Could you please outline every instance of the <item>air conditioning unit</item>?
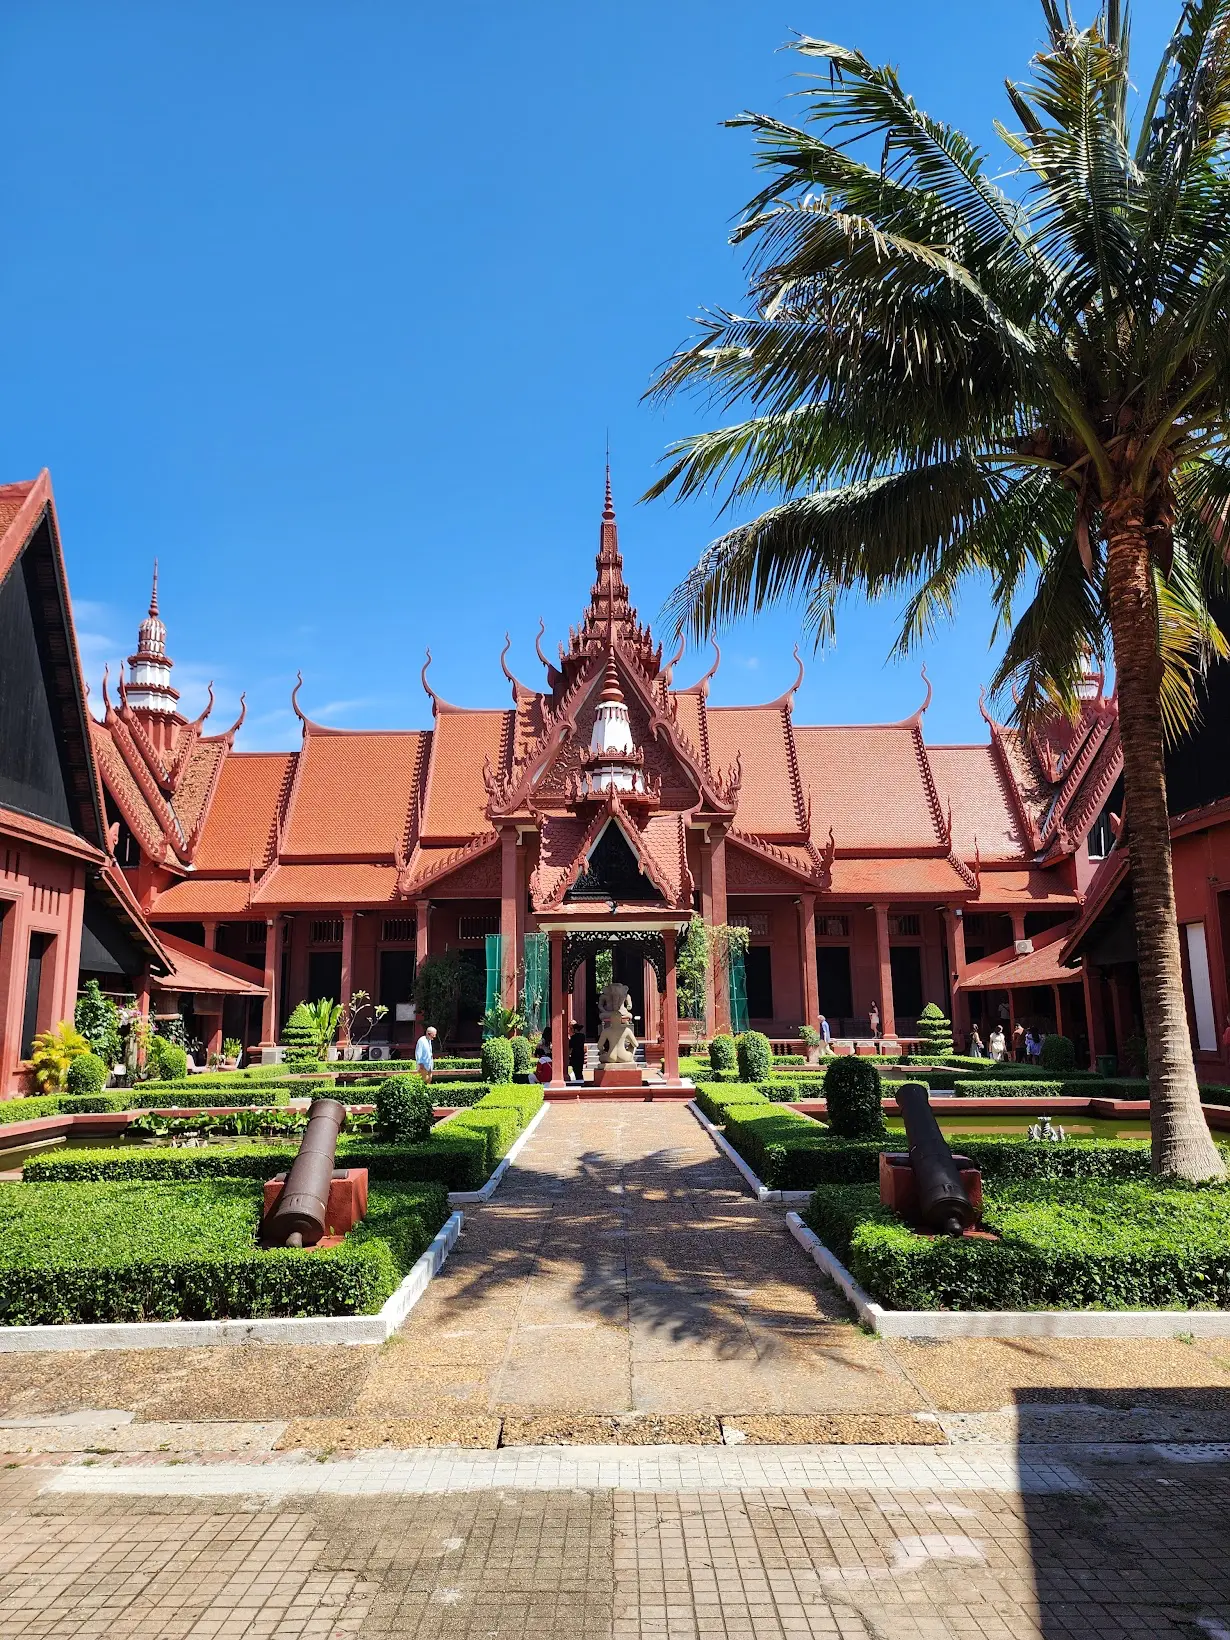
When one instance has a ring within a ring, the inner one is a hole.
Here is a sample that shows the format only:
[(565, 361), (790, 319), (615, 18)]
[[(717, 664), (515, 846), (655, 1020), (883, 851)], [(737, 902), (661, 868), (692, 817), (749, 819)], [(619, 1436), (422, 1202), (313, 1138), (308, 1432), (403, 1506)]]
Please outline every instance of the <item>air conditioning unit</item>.
[(1033, 940), (1029, 938), (1014, 941), (1014, 950), (1016, 955), (1021, 956), (1032, 954), (1034, 950)]
[(392, 1055), (391, 1045), (387, 1043), (375, 1043), (367, 1045), (362, 1056), (369, 1061), (383, 1061), (391, 1059)]

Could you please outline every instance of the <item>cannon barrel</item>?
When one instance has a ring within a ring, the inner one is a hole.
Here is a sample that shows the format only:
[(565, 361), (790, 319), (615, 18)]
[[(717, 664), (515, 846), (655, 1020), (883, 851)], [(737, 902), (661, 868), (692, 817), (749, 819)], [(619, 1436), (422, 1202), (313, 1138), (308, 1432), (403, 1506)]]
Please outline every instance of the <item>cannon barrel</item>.
[(929, 1103), (929, 1089), (921, 1083), (905, 1083), (896, 1090), (896, 1099), (904, 1121), (919, 1208), (919, 1220), (925, 1227), (958, 1236), (975, 1222), (975, 1209), (963, 1184), (951, 1150), (940, 1129)]
[(265, 1222), (264, 1239), (268, 1244), (300, 1247), (318, 1242), (324, 1233), (338, 1137), (346, 1117), (346, 1106), (335, 1099), (315, 1099), (310, 1107), (306, 1131), (276, 1206)]

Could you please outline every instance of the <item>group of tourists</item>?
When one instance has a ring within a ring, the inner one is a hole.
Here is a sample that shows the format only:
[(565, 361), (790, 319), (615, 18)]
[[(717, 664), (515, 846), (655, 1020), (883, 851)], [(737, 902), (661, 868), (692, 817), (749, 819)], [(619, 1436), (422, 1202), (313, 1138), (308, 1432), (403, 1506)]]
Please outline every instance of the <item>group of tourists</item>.
[(1040, 1063), (1045, 1035), (1042, 1029), (1018, 1021), (1012, 1029), (1010, 1039), (1004, 1021), (994, 1023), (985, 1044), (976, 1021), (971, 1027), (968, 1043), (969, 1056), (976, 1058), (985, 1058), (995, 1062)]

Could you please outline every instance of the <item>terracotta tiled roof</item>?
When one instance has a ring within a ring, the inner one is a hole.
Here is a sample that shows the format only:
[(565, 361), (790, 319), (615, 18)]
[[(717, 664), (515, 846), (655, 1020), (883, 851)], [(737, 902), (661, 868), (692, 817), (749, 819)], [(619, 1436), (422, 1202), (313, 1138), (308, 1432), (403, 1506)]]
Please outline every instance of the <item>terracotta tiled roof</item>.
[[(0, 486), (0, 535), (7, 531), (20, 512), (36, 486), (37, 480), (31, 480)], [(0, 560), (0, 576), (8, 566)], [(25, 543), (17, 543), (17, 550)]]
[(384, 904), (396, 898), (398, 871), (394, 865), (343, 862), (334, 864), (281, 864), (269, 874), (253, 896), (253, 907), (278, 907), (343, 906), (351, 904)]
[(230, 871), (247, 873), (250, 864), (260, 869), (265, 860), (280, 790), (295, 756), (289, 753), (231, 753), (224, 761), (208, 816), (193, 861), (199, 871)]
[(76, 833), (44, 820), (0, 806), (0, 831), (36, 844), (44, 844), (49, 848), (95, 863), (101, 862), (105, 857), (102, 851)]
[(785, 706), (705, 708), (709, 756), (713, 769), (724, 771), (741, 759), (742, 779), (738, 801), (738, 823), (745, 831), (771, 837), (798, 837), (802, 831), (803, 795), (791, 755), (789, 713)]
[(1080, 980), (1080, 969), (1065, 966), (1060, 959), (1063, 945), (1074, 925), (1066, 924), (1034, 937), (1033, 952), (1018, 956), (1014, 947), (1009, 947), (968, 964), (957, 984), (957, 988), (964, 990), (1041, 986)]
[(935, 848), (942, 838), (924, 776), (920, 738), (910, 725), (821, 727), (794, 726), (803, 787), (812, 797), (812, 840), (820, 847), (832, 827), (838, 850), (869, 848)]
[(531, 890), (536, 909), (555, 909), (578, 876), (588, 852), (609, 823), (620, 826), (647, 877), (655, 884), (669, 907), (690, 908), (693, 883), (686, 864), (686, 841), (682, 815), (675, 813), (655, 814), (642, 824), (618, 803), (612, 809), (602, 808), (590, 816), (546, 815), (540, 829), (538, 866), (531, 879)]
[(384, 858), (392, 860), (404, 836), (422, 750), (423, 734), (417, 731), (322, 733), (314, 727), (305, 735), (294, 782), (290, 809), (282, 832), (282, 858)]
[(188, 752), (176, 784), (173, 800), (174, 809), (186, 837), (192, 839), (200, 824), (216, 780), (229, 750), (225, 742), (211, 738), (196, 740)]
[(266, 995), (262, 971), (195, 944), (163, 932), (160, 937), (164, 948), (174, 964), (174, 972), (152, 982), (160, 989), (174, 992), (185, 991), (247, 996)]
[(976, 851), (983, 861), (1005, 858), (1022, 859), (1028, 852), (1027, 841), (1022, 833), (1005, 775), (990, 746), (930, 746), (926, 749), (943, 807), (951, 806), (953, 821), (953, 847), (960, 856), (972, 862)]
[(941, 858), (838, 858), (833, 863), (831, 892), (835, 895), (849, 895), (898, 899), (939, 896), (967, 898), (970, 892), (969, 886), (949, 860)]
[(168, 852), (166, 838), (161, 824), (105, 726), (88, 717), (88, 724), (94, 756), (104, 782), (126, 823), (146, 854), (157, 863), (161, 863)]
[(999, 904), (1020, 906), (1023, 910), (1040, 907), (1076, 906), (1079, 902), (1078, 894), (1063, 881), (1057, 871), (1034, 867), (1025, 867), (1021, 869), (989, 870), (980, 873), (978, 893), (971, 902), (971, 909), (993, 906)]
[(426, 887), (486, 854), (498, 845), (497, 834), (489, 833), (471, 839), (466, 845), (417, 848), (399, 876), (399, 892), (405, 896), (421, 893)]
[(490, 829), (486, 814), (488, 794), (482, 773), (486, 762), (496, 775), (509, 771), (514, 712), (458, 709), (441, 703), (437, 710), (420, 836), (423, 843), (459, 843)]
[(698, 691), (677, 692), (673, 697), (678, 727), (703, 766), (708, 770), (709, 766), (706, 718), (707, 714), (703, 698)]
[(249, 883), (246, 876), (242, 879), (190, 877), (175, 883), (157, 895), (146, 915), (159, 920), (165, 917), (192, 919), (215, 916), (231, 916), (247, 912), (249, 908)]

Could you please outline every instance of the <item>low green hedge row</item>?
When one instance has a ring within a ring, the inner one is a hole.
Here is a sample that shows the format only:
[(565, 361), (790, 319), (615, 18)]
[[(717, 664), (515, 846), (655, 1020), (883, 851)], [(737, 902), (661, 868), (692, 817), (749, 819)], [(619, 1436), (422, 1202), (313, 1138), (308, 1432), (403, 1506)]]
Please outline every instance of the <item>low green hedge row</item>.
[(1058, 1192), (1053, 1181), (995, 1185), (984, 1193), (984, 1226), (997, 1232), (998, 1240), (919, 1236), (879, 1202), (875, 1186), (826, 1187), (815, 1192), (805, 1216), (809, 1225), (876, 1301), (895, 1309), (1032, 1309), (1225, 1307), (1230, 1305), (1230, 1188), (1166, 1186), (1143, 1179), (1114, 1183), (1068, 1180)]
[[(125, 1105), (131, 1109), (196, 1109), (285, 1106), (291, 1100), (290, 1086), (281, 1082), (250, 1082), (241, 1086), (233, 1084), (215, 1085), (202, 1078), (193, 1078), (187, 1082), (154, 1085), (146, 1084), (125, 1093)], [(327, 1083), (311, 1091), (333, 1094), (333, 1083)]]
[(129, 1108), (129, 1095), (122, 1091), (80, 1095), (58, 1094), (19, 1098), (0, 1102), (0, 1127), (59, 1114), (84, 1114), (122, 1111)]
[(448, 1217), (446, 1193), (438, 1183), (373, 1186), (365, 1219), (335, 1248), (309, 1252), (260, 1248), (256, 1241), (261, 1213), (261, 1189), (257, 1180), (199, 1178), (183, 1185), (118, 1182), (8, 1187), (0, 1196), (0, 1323), (10, 1325), (373, 1313), (390, 1296)]
[[(367, 1168), (370, 1179), (406, 1183), (440, 1180), (447, 1190), (468, 1191), (481, 1188), (518, 1134), (542, 1104), (542, 1090), (536, 1085), (492, 1089), (478, 1105), (436, 1125), (427, 1139), (417, 1144), (392, 1144), (342, 1133), (337, 1149), (338, 1164)], [(23, 1171), (23, 1181), (34, 1183), (82, 1181), (165, 1180), (238, 1177), (263, 1180), (287, 1169), (297, 1153), (297, 1144), (248, 1142), (188, 1149), (166, 1146), (137, 1146), (49, 1153), (30, 1159)]]

